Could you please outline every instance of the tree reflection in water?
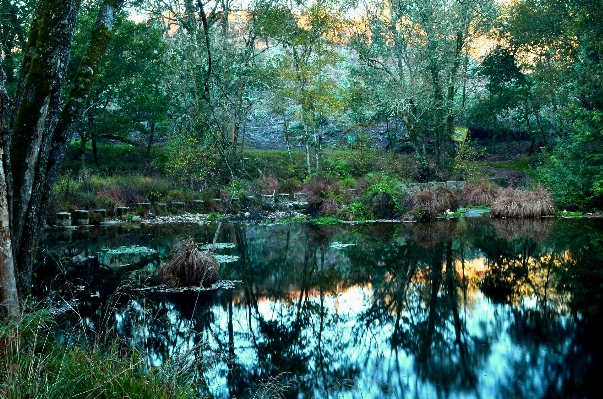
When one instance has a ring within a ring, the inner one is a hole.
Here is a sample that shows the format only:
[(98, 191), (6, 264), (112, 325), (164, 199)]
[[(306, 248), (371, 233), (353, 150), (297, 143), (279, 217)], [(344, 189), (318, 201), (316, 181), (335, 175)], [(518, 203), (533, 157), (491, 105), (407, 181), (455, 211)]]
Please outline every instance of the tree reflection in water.
[[(597, 393), (597, 371), (602, 353), (599, 341), (603, 276), (603, 225), (597, 221), (499, 221), (465, 219), (424, 224), (332, 226), (294, 225), (264, 226), (223, 225), (218, 241), (237, 244), (229, 253), (240, 257), (237, 262), (222, 264), (222, 278), (244, 281), (234, 289), (182, 294), (144, 294), (122, 288), (121, 300), (111, 300), (117, 286), (150, 284), (159, 260), (140, 268), (65, 267), (60, 279), (55, 278), (57, 262), (48, 262), (39, 271), (39, 284), (34, 291), (40, 298), (56, 292), (77, 281), (92, 289), (99, 297), (80, 292), (79, 318), (62, 318), (65, 330), (77, 324), (93, 338), (112, 330), (123, 341), (145, 350), (152, 366), (176, 361), (188, 365), (190, 372), (207, 385), (200, 392), (215, 397), (254, 397), (263, 381), (277, 381), (288, 386), (287, 397), (311, 398), (348, 397), (589, 397)], [(116, 234), (60, 243), (48, 235), (43, 253), (50, 259), (61, 254), (94, 254), (102, 247), (111, 247), (126, 241), (155, 248), (164, 260), (173, 235), (160, 232)], [(198, 242), (213, 240), (213, 229), (190, 225), (176, 234), (193, 235)]]

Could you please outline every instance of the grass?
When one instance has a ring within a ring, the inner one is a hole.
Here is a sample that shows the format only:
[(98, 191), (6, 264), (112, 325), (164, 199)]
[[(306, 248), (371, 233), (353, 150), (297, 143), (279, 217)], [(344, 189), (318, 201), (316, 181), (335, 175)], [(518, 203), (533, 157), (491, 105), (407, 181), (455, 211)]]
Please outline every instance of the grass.
[(125, 349), (116, 342), (107, 347), (97, 343), (92, 343), (86, 346), (63, 345), (56, 341), (51, 332), (52, 318), (47, 311), (39, 311), (26, 315), (21, 322), (3, 322), (0, 326), (0, 397), (7, 399), (26, 398), (65, 398), (70, 397), (93, 398), (185, 398), (194, 396), (193, 388), (167, 365), (159, 369), (151, 369), (147, 367), (142, 354), (131, 348)]
[(336, 217), (329, 216), (327, 217), (319, 217), (312, 220), (312, 223), (318, 225), (336, 225), (341, 223), (340, 219)]
[(565, 210), (561, 211), (559, 210), (555, 212), (555, 215), (559, 217), (579, 217), (583, 215), (583, 212), (579, 211), (569, 211)]
[(532, 158), (528, 156), (521, 156), (509, 161), (493, 162), (485, 162), (484, 165), (494, 168), (501, 168), (517, 170), (526, 173), (528, 173), (531, 169), (530, 165), (532, 161)]

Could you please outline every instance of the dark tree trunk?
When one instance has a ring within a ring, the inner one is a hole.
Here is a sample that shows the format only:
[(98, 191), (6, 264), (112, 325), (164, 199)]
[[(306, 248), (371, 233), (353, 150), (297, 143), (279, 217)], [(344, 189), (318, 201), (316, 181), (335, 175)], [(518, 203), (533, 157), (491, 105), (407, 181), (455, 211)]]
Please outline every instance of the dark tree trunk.
[(34, 249), (40, 226), (40, 208), (53, 132), (57, 124), (60, 110), (62, 91), (80, 4), (80, 0), (42, 0), (37, 7), (42, 7), (41, 17), (37, 31), (29, 36), (35, 38), (35, 42), (29, 41), (35, 49), (29, 68), (26, 72), (27, 76), (13, 128), (10, 150), (11, 166), (13, 181), (13, 211), (12, 226), (13, 249), (18, 269), (18, 286), (20, 298), (24, 298), (29, 293), (31, 278), (31, 269)]
[(76, 22), (81, 0), (40, 0), (32, 26), (15, 101), (14, 121), (10, 151), (12, 178), (12, 196), (9, 188), (8, 197), (14, 208), (11, 218), (11, 230), (14, 258), (17, 265), (18, 294), (22, 298), (26, 297), (30, 289), (34, 250), (45, 219), (45, 207), (49, 199), (69, 142), (83, 113), (94, 76), (97, 72), (109, 42), (116, 12), (121, 2), (117, 0), (105, 0), (100, 8), (96, 24), (92, 32), (92, 38), (75, 78), (67, 103), (61, 113), (61, 98)]
[(94, 162), (98, 167), (99, 164), (99, 159), (98, 154), (97, 141), (95, 137), (93, 137), (91, 138), (92, 150)]
[(86, 52), (79, 67), (70, 92), (69, 99), (61, 114), (59, 122), (53, 136), (52, 147), (50, 154), (45, 187), (47, 193), (51, 192), (60, 170), (60, 166), (65, 156), (70, 141), (83, 115), (94, 78), (98, 71), (103, 57), (108, 47), (112, 34), (114, 19), (123, 0), (104, 0), (99, 11), (95, 25), (91, 33), (91, 39)]
[(150, 161), (150, 157), (155, 134), (156, 122), (151, 120), (150, 125), (149, 136), (147, 146), (147, 161), (151, 162)]

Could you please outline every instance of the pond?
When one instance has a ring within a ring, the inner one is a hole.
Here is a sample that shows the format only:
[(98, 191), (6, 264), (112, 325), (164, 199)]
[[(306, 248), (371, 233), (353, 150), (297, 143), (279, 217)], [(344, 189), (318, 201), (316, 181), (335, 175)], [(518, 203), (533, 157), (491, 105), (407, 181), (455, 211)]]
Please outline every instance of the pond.
[[(42, 242), (35, 277), (34, 294), (59, 315), (56, 334), (64, 343), (82, 336), (98, 340), (117, 335), (123, 344), (134, 346), (146, 352), (149, 365), (176, 364), (203, 379), (202, 395), (218, 398), (260, 397), (271, 390), (283, 389), (285, 398), (516, 398), (593, 397), (598, 392), (602, 353), (603, 255), (603, 224), (601, 220), (495, 220), (487, 218), (464, 219), (417, 224), (376, 223), (353, 225), (317, 226), (309, 224), (263, 225), (226, 224), (218, 225), (184, 225), (128, 226), (46, 232)], [(233, 281), (233, 288), (198, 292), (164, 293), (138, 289), (159, 284), (155, 277), (158, 264), (168, 259), (173, 242), (191, 236), (200, 244), (211, 243), (217, 236), (216, 254), (222, 255), (221, 278)]]

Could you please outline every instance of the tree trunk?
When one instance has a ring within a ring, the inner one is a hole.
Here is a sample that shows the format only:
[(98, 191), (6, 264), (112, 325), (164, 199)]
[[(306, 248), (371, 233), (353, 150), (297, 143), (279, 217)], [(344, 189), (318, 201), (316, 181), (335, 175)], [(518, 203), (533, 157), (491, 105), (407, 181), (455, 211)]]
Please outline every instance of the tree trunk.
[(35, 52), (28, 71), (21, 70), (27, 73), (22, 97), (13, 128), (10, 150), (11, 168), (13, 183), (13, 216), (11, 221), (13, 249), (18, 269), (18, 286), (20, 298), (24, 298), (30, 290), (31, 269), (35, 245), (40, 227), (40, 208), (53, 133), (58, 121), (61, 99), (70, 52), (80, 4), (80, 0), (42, 0), (37, 7), (43, 7), (41, 13), (42, 17), (36, 34), (31, 36), (36, 37)]
[(70, 141), (83, 115), (94, 79), (100, 67), (102, 59), (108, 47), (112, 34), (113, 24), (118, 10), (124, 0), (104, 0), (98, 13), (95, 25), (91, 33), (91, 39), (86, 52), (78, 68), (67, 103), (61, 114), (60, 119), (52, 137), (52, 147), (49, 158), (45, 188), (47, 194), (51, 192), (60, 170), (60, 166), (63, 161)]
[(304, 125), (304, 131), (305, 131), (304, 135), (306, 158), (307, 173), (309, 177), (311, 174), (311, 161), (309, 143), (309, 136), (306, 125), (305, 127)]
[(150, 162), (150, 159), (151, 151), (154, 140), (155, 133), (156, 123), (155, 121), (151, 121), (150, 124), (149, 136), (147, 146), (147, 152), (146, 157), (147, 155), (147, 161)]
[(7, 184), (5, 172), (8, 166), (5, 162), (4, 154), (7, 148), (9, 133), (9, 126), (8, 124), (9, 114), (8, 110), (9, 104), (8, 96), (4, 87), (4, 74), (2, 66), (2, 59), (0, 56), (0, 160), (2, 161), (0, 165), (0, 319), (8, 317), (18, 319), (20, 315), (20, 308), (17, 289), (11, 235)]

